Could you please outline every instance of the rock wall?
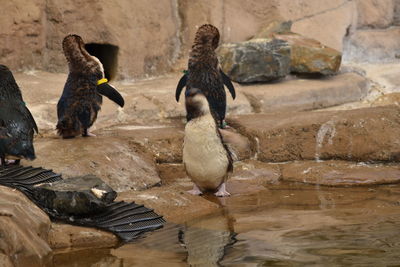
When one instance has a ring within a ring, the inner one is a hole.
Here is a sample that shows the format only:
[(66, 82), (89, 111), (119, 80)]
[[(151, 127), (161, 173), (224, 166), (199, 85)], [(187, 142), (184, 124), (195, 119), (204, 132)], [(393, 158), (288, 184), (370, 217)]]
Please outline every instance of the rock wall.
[(202, 1), (188, 0), (143, 1), (139, 0), (65, 0), (34, 0), (30, 1), (3, 1), (0, 18), (0, 62), (16, 70), (41, 69), (56, 72), (66, 72), (66, 63), (60, 47), (62, 39), (68, 33), (79, 33), (87, 43), (112, 44), (119, 48), (117, 73), (119, 78), (131, 78), (157, 75), (176, 69), (184, 68), (189, 50), (197, 27), (204, 23), (213, 23), (220, 29), (222, 42), (233, 42), (249, 40), (257, 34), (263, 26), (274, 20), (293, 20), (292, 30), (307, 37), (313, 38), (328, 46), (341, 51), (343, 47), (343, 40), (348, 40), (357, 29), (374, 28), (383, 28), (399, 24), (400, 4), (398, 0), (273, 0), (269, 1), (257, 0), (242, 1), (238, 0), (206, 0)]

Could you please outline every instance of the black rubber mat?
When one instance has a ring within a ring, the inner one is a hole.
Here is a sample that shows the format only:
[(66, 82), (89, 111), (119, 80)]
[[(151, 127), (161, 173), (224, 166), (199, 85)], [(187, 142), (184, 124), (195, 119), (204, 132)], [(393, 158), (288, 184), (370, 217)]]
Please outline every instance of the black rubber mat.
[(129, 203), (122, 201), (118, 202), (114, 202), (108, 205), (105, 211), (97, 215), (88, 217), (66, 216), (61, 215), (54, 210), (50, 210), (42, 206), (39, 201), (34, 198), (34, 186), (43, 183), (55, 182), (62, 179), (61, 175), (55, 173), (50, 170), (39, 168), (16, 166), (0, 166), (0, 185), (18, 189), (22, 192), (49, 215), (53, 220), (57, 220), (76, 225), (93, 227), (112, 232), (125, 242), (130, 242), (146, 232), (155, 230), (163, 227), (165, 221), (160, 215), (156, 214), (153, 210), (137, 204), (133, 202)]

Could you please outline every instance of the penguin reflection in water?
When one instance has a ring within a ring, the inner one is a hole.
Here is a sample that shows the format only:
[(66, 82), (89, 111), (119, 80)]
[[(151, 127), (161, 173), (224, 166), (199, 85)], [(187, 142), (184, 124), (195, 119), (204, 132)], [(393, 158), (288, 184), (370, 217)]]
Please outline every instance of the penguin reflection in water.
[[(235, 90), (228, 76), (220, 69), (218, 59), (215, 50), (218, 46), (220, 35), (218, 29), (214, 26), (210, 24), (205, 24), (200, 27), (196, 33), (195, 39), (190, 54), (188, 65), (188, 70), (182, 77), (177, 85), (175, 97), (178, 102), (182, 90), (186, 85), (186, 90), (193, 88), (201, 89), (209, 102), (211, 111), (215, 117), (220, 128), (225, 128), (225, 115), (227, 106), (226, 103), (226, 94), (224, 88), (224, 84), (228, 89), (233, 99), (235, 99)], [(187, 114), (187, 120), (190, 121), (190, 114)]]
[(204, 191), (214, 191), (216, 196), (222, 197), (231, 195), (226, 190), (225, 182), (233, 169), (231, 153), (223, 142), (222, 137), (219, 131), (216, 120), (210, 110), (209, 104), (201, 89), (191, 88), (185, 92), (185, 100), (187, 115), (190, 119), (185, 126), (185, 133), (183, 151), (183, 161), (186, 172), (194, 184), (193, 190), (188, 192), (195, 195), (200, 195)]
[(1, 165), (5, 165), (8, 163), (12, 163), (19, 164), (20, 160), (23, 158), (30, 160), (35, 159), (35, 153), (33, 145), (33, 140), (34, 132), (38, 133), (38, 129), (35, 120), (26, 106), (23, 100), (21, 92), (15, 80), (11, 71), (4, 65), (0, 65), (0, 161)]
[(64, 53), (69, 65), (69, 74), (61, 97), (57, 105), (58, 122), (56, 127), (59, 135), (65, 138), (72, 138), (76, 136), (81, 135), (85, 137), (94, 135), (87, 130), (92, 126), (96, 119), (102, 103), (102, 94), (123, 108), (124, 100), (117, 90), (107, 83), (107, 79), (105, 79), (103, 65), (96, 57), (90, 55), (86, 50), (84, 46), (85, 45), (81, 37), (77, 35), (69, 35), (64, 38), (62, 45)]

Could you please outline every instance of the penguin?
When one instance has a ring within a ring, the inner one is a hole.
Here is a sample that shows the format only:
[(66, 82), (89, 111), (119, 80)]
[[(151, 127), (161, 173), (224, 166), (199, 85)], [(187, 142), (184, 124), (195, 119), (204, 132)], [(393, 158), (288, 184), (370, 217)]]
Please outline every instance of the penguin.
[(187, 174), (194, 184), (193, 190), (188, 192), (195, 195), (199, 195), (206, 191), (213, 191), (217, 197), (223, 197), (231, 195), (226, 190), (225, 183), (233, 169), (233, 162), (231, 153), (223, 141), (218, 126), (203, 90), (192, 88), (185, 91), (185, 103), (187, 114), (191, 118), (186, 124), (184, 132), (183, 159), (184, 168)]
[(84, 42), (80, 36), (72, 34), (65, 37), (62, 44), (64, 54), (68, 62), (69, 72), (62, 94), (58, 102), (57, 107), (58, 122), (56, 126), (59, 135), (65, 138), (73, 138), (79, 135), (84, 137), (93, 136), (88, 130), (95, 122), (102, 103), (102, 94), (120, 106), (124, 107), (124, 99), (115, 88), (108, 84), (108, 80), (104, 76), (104, 71), (102, 63), (96, 57), (92, 56), (86, 51)]
[(21, 92), (16, 82), (12, 73), (6, 65), (0, 65), (0, 164), (3, 165), (12, 162), (18, 165), (22, 158), (30, 160), (34, 160), (36, 158), (33, 143), (34, 132), (38, 133), (38, 128), (34, 119), (31, 113), (23, 100)]
[[(186, 90), (190, 90), (192, 88), (200, 88), (209, 101), (211, 110), (216, 118), (220, 128), (225, 128), (226, 100), (226, 94), (224, 88), (225, 84), (234, 100), (236, 96), (235, 89), (229, 77), (221, 70), (215, 50), (218, 47), (220, 36), (218, 29), (214, 26), (210, 24), (205, 24), (200, 27), (196, 33), (194, 43), (189, 56), (188, 69), (181, 78), (177, 86), (175, 96), (177, 102), (179, 102), (180, 95), (183, 88), (186, 86)], [(187, 121), (191, 120), (190, 113), (187, 116)]]

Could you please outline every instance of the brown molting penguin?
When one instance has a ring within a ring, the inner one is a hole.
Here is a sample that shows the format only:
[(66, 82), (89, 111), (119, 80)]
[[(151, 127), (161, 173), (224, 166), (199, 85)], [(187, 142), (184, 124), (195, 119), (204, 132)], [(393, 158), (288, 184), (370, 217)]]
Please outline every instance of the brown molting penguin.
[(215, 195), (221, 197), (230, 195), (226, 190), (225, 183), (229, 175), (233, 170), (232, 159), (230, 152), (223, 141), (213, 114), (211, 114), (209, 104), (202, 90), (195, 88), (191, 88), (185, 92), (186, 107), (187, 113), (190, 118), (185, 127), (185, 133), (183, 149), (183, 161), (186, 172), (194, 184), (194, 188), (188, 193), (198, 195), (205, 191), (214, 191)]
[(1, 165), (5, 165), (7, 160), (11, 160), (18, 164), (22, 158), (31, 160), (35, 159), (35, 153), (33, 145), (33, 140), (34, 132), (38, 133), (38, 129), (35, 120), (26, 106), (23, 100), (21, 92), (15, 80), (11, 71), (4, 65), (0, 65), (0, 161)]
[(95, 57), (90, 55), (86, 50), (84, 46), (85, 45), (81, 37), (77, 35), (69, 35), (64, 38), (62, 45), (64, 53), (69, 65), (69, 74), (60, 99), (57, 106), (58, 123), (56, 127), (59, 135), (65, 138), (72, 138), (79, 135), (85, 136), (95, 136), (87, 131), (92, 126), (96, 119), (102, 103), (102, 95), (106, 96), (122, 107), (124, 105), (124, 101), (121, 95), (113, 87), (106, 83), (108, 81), (104, 77), (104, 71), (103, 66), (99, 60)]
[[(190, 90), (192, 88), (200, 88), (209, 101), (211, 111), (215, 117), (219, 125), (219, 127), (224, 128), (224, 122), (226, 110), (226, 94), (223, 86), (226, 85), (230, 92), (234, 100), (235, 98), (235, 90), (228, 76), (220, 69), (218, 59), (215, 50), (218, 46), (220, 37), (218, 29), (214, 26), (210, 24), (205, 24), (200, 27), (197, 32), (195, 38), (189, 57), (188, 70), (179, 81), (176, 90), (176, 99), (178, 102), (182, 90), (186, 85), (186, 90)], [(190, 114), (187, 114), (187, 120), (190, 121)]]

